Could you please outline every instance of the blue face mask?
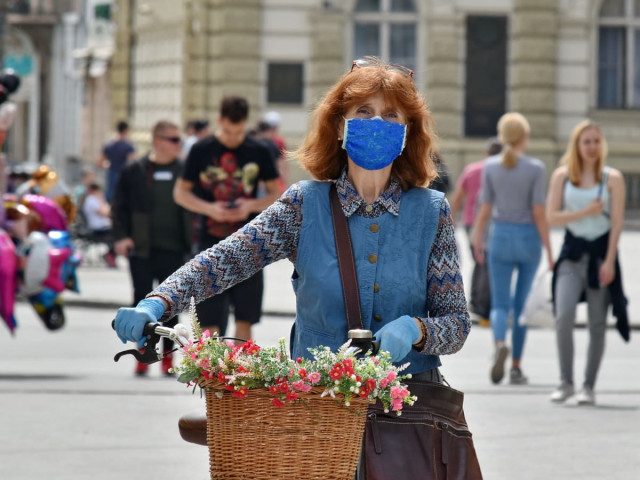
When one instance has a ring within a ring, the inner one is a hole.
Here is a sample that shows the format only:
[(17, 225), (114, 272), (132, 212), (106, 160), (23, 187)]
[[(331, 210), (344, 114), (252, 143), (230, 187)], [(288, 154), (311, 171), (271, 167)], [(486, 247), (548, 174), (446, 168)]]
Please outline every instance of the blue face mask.
[(344, 138), (342, 146), (347, 152), (350, 159), (358, 166), (368, 170), (378, 170), (389, 166), (404, 150), (406, 135), (406, 125), (389, 122), (384, 120), (380, 117), (375, 117), (370, 119), (359, 119), (355, 118), (346, 120), (344, 130)]

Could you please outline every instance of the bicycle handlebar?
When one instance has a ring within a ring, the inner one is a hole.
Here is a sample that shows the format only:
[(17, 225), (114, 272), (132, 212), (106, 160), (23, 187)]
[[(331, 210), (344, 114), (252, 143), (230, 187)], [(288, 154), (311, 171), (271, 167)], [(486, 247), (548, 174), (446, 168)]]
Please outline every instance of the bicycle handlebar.
[[(173, 328), (154, 322), (148, 322), (143, 329), (143, 334), (145, 338), (145, 343), (141, 349), (132, 349), (119, 352), (114, 357), (114, 361), (118, 362), (121, 357), (128, 354), (132, 355), (140, 362), (147, 364), (151, 364), (157, 362), (167, 355), (177, 350), (177, 348), (168, 352), (159, 353), (155, 347), (162, 337), (169, 338), (181, 346), (187, 346), (189, 334), (187, 327), (179, 323)], [(115, 330), (115, 320), (113, 320), (111, 325)]]

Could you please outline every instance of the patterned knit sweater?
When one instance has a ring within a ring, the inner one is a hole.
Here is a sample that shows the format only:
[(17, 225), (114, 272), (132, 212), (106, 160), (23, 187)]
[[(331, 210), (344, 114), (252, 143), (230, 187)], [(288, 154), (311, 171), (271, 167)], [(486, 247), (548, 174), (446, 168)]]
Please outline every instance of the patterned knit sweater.
[[(199, 254), (173, 274), (147, 296), (156, 296), (165, 299), (170, 304), (162, 319), (170, 318), (188, 308), (192, 296), (197, 303), (250, 277), (262, 268), (276, 261), (287, 258), (295, 265), (298, 244), (302, 222), (302, 204), (304, 200), (299, 185), (294, 184), (273, 204), (252, 221), (224, 240)], [(452, 354), (460, 349), (469, 333), (471, 326), (459, 264), (459, 260), (449, 205), (445, 200), (441, 208), (438, 229), (432, 246), (427, 269), (427, 297), (429, 301), (429, 316), (421, 319), (425, 324), (427, 334), (422, 353), (433, 355)], [(393, 178), (385, 191), (372, 205), (368, 205), (348, 179), (345, 170), (337, 181), (337, 189), (343, 211), (347, 217), (354, 214), (374, 219), (386, 212), (396, 214), (401, 207), (402, 191), (400, 184)]]

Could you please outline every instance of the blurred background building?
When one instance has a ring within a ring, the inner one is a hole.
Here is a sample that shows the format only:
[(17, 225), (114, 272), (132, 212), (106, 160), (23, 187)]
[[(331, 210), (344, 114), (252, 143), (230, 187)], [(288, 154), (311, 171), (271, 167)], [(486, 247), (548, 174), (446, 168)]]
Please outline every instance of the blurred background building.
[(89, 161), (97, 157), (101, 145), (111, 128), (108, 67), (113, 50), (113, 24), (110, 20), (111, 0), (0, 0), (0, 42), (4, 68), (11, 68), (21, 76), (21, 87), (11, 98), (18, 108), (15, 122), (10, 130), (4, 150), (11, 164), (26, 164), (32, 166), (45, 162), (57, 170), (71, 182), (76, 180), (82, 160)]
[[(252, 124), (268, 110), (277, 110), (282, 117), (281, 133), (293, 148), (305, 134), (309, 112), (317, 99), (359, 56), (372, 55), (410, 67), (435, 116), (442, 155), (454, 180), (465, 165), (481, 157), (486, 138), (495, 134), (497, 119), (506, 111), (518, 111), (527, 116), (533, 129), (529, 153), (546, 161), (550, 172), (556, 163), (574, 125), (588, 116), (602, 125), (610, 146), (609, 163), (623, 171), (628, 181), (629, 206), (640, 207), (640, 0), (168, 0), (58, 1), (35, 0), (18, 2), (25, 11), (7, 14), (8, 36), (27, 55), (33, 56), (34, 88), (21, 89), (24, 128), (15, 130), (13, 148), (24, 158), (63, 162), (74, 156), (93, 162), (113, 123), (126, 118), (133, 127), (132, 138), (141, 151), (148, 147), (150, 126), (162, 116), (183, 125), (189, 118), (216, 118), (219, 102), (226, 93), (248, 96), (252, 109)], [(305, 176), (292, 168), (292, 181)]]

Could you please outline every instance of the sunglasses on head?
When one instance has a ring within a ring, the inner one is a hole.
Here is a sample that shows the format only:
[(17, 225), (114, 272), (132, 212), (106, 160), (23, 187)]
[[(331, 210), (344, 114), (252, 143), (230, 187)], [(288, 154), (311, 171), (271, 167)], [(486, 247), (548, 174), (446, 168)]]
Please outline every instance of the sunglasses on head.
[(353, 60), (351, 69), (351, 73), (355, 68), (378, 67), (383, 67), (389, 70), (397, 70), (407, 75), (413, 79), (414, 71), (404, 66), (397, 64), (385, 64), (375, 58), (371, 57), (365, 57), (359, 59)]
[(157, 138), (159, 138), (166, 141), (177, 144), (182, 142), (182, 140), (180, 136), (167, 137), (165, 136), (160, 136)]

